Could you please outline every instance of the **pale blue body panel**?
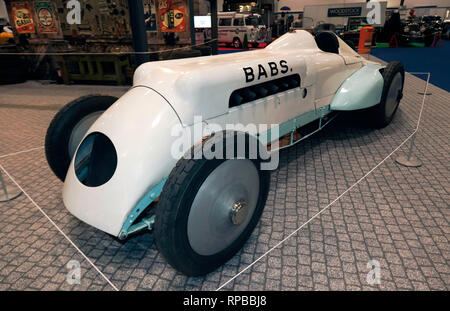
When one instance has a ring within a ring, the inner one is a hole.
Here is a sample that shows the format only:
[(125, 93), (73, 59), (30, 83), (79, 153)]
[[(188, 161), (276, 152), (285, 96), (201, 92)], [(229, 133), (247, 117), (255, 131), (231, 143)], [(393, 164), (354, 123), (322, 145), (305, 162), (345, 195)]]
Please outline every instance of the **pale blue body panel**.
[(368, 108), (372, 107), (380, 103), (384, 82), (383, 77), (379, 71), (383, 67), (379, 65), (370, 64), (363, 67), (348, 78), (342, 85), (336, 93), (331, 103), (330, 107), (332, 111), (350, 111)]
[(147, 192), (132, 211), (123, 225), (121, 230), (119, 234), (119, 239), (125, 239), (129, 234), (129, 233), (134, 231), (132, 227), (133, 224), (136, 220), (153, 201), (159, 197), (167, 180), (167, 177)]

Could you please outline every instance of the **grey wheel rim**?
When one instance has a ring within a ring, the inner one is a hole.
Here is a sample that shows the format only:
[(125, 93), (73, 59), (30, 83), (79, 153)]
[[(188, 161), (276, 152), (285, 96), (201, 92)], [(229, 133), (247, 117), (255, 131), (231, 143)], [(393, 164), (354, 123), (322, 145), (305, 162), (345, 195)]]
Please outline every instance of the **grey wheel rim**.
[(239, 48), (240, 46), (240, 41), (237, 39), (236, 38), (233, 42), (233, 44), (235, 48)]
[(399, 95), (402, 90), (402, 75), (399, 71), (394, 77), (389, 88), (389, 90), (386, 99), (385, 110), (385, 114), (388, 118), (392, 116), (396, 109), (398, 105), (399, 101)]
[(103, 113), (105, 111), (97, 111), (86, 116), (77, 123), (72, 132), (70, 136), (68, 148), (69, 155), (71, 159), (72, 159), (81, 141), (89, 129), (94, 123)]
[(195, 197), (188, 218), (187, 228), (188, 240), (193, 250), (197, 253), (204, 256), (208, 256), (216, 254), (230, 246), (242, 233), (248, 225), (253, 215), (257, 205), (260, 188), (259, 173), (252, 161), (244, 159), (235, 159), (226, 161), (213, 170), (203, 183), (200, 188)]

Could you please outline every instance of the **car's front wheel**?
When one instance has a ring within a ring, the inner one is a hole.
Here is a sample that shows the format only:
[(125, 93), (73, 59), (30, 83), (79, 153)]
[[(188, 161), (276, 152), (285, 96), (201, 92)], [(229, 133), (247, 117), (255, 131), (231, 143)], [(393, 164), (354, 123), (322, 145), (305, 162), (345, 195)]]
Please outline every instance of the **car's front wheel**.
[(382, 128), (388, 125), (393, 119), (403, 95), (403, 90), (405, 75), (404, 67), (401, 62), (392, 62), (387, 65), (382, 74), (383, 75), (384, 83), (380, 104), (374, 107), (374, 119), (373, 119), (375, 127)]
[(189, 276), (197, 276), (207, 274), (226, 262), (240, 249), (250, 236), (260, 218), (266, 201), (269, 185), (269, 172), (260, 170), (258, 160), (244, 159), (214, 159), (208, 160), (203, 157), (199, 159), (181, 159), (168, 178), (156, 209), (155, 230), (155, 238), (158, 248), (166, 259), (175, 269)]

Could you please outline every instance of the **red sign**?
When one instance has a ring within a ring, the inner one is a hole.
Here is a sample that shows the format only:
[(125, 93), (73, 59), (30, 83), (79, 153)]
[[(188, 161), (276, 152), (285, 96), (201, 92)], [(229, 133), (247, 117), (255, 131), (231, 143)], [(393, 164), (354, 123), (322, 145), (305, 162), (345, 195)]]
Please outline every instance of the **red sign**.
[(29, 2), (11, 2), (11, 9), (15, 27), (17, 32), (21, 34), (28, 33), (35, 33), (35, 27), (31, 11)]
[(185, 12), (185, 2), (182, 0), (159, 0), (159, 13), (158, 13), (160, 24), (161, 32), (182, 32), (186, 31)]

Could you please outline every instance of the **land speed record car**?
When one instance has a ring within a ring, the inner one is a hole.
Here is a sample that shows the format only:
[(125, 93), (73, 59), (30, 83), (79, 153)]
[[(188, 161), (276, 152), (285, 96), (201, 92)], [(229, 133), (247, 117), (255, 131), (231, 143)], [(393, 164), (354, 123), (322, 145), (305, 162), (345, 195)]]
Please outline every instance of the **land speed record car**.
[[(269, 190), (269, 170), (261, 168), (277, 151), (275, 142), (288, 137), (287, 147), (322, 129), (338, 112), (368, 109), (370, 121), (376, 127), (386, 127), (393, 118), (402, 97), (404, 70), (401, 63), (393, 62), (385, 66), (367, 60), (357, 54), (332, 32), (320, 32), (315, 38), (308, 32), (300, 30), (287, 33), (262, 50), (225, 55), (153, 62), (141, 65), (135, 72), (133, 87), (119, 99), (109, 96), (93, 95), (80, 98), (68, 104), (54, 118), (49, 127), (46, 138), (46, 156), (51, 169), (64, 182), (63, 199), (65, 206), (72, 214), (88, 224), (120, 239), (124, 239), (137, 232), (150, 229), (154, 231), (157, 246), (168, 262), (179, 271), (192, 276), (206, 274), (223, 264), (239, 250), (250, 236), (262, 213)], [(226, 130), (192, 140), (178, 156), (174, 156), (172, 147), (179, 138), (172, 130), (178, 128), (187, 133), (197, 126), (212, 126), (230, 124), (271, 124), (270, 128), (264, 132), (248, 132), (237, 130)], [(197, 151), (203, 148), (234, 150), (236, 140), (227, 138), (242, 138), (245, 145), (256, 145), (260, 151), (252, 158), (246, 149), (240, 156), (209, 158)], [(276, 137), (266, 134), (274, 129), (276, 124)]]

